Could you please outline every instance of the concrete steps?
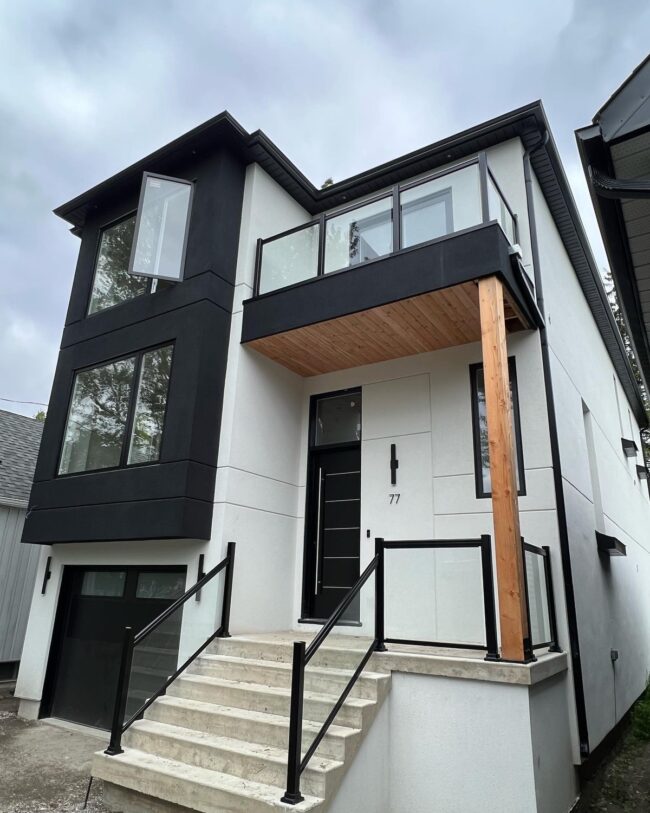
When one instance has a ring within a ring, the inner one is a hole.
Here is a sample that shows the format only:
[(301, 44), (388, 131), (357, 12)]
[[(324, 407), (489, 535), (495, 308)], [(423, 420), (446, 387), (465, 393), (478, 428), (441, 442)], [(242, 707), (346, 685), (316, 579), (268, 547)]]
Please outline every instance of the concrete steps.
[[(305, 802), (290, 808), (279, 802), (285, 788), (289, 723), (292, 639), (275, 636), (270, 639), (243, 636), (219, 640), (169, 687), (167, 696), (159, 698), (123, 736), (124, 753), (116, 757), (96, 754), (92, 773), (107, 782), (106, 801), (125, 813), (181, 813), (194, 810), (204, 813), (269, 811), (275, 808), (324, 811), (334, 796), (344, 774), (389, 689), (391, 675), (377, 671), (364, 671), (301, 777)], [(305, 678), (303, 737), (303, 753), (308, 748), (364, 655), (365, 649), (338, 639), (336, 645), (324, 647), (307, 667)]]

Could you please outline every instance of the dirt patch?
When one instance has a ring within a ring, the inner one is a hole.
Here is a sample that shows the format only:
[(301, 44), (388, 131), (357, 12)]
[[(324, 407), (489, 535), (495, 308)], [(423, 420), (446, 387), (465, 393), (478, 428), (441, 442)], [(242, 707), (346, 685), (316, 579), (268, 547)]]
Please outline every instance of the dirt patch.
[(628, 732), (615, 753), (602, 765), (595, 776), (584, 786), (579, 804), (573, 813), (648, 813), (650, 809), (650, 742), (638, 740), (630, 730)]
[[(63, 729), (40, 722), (26, 721), (16, 718), (17, 702), (12, 696), (0, 697), (0, 758), (2, 779), (0, 783), (0, 810), (4, 813), (71, 813), (82, 809), (90, 775), (90, 769), (93, 753), (102, 748), (102, 743), (97, 737)], [(108, 813), (108, 809), (101, 803), (102, 794), (101, 781), (94, 780), (87, 808), (88, 813)]]

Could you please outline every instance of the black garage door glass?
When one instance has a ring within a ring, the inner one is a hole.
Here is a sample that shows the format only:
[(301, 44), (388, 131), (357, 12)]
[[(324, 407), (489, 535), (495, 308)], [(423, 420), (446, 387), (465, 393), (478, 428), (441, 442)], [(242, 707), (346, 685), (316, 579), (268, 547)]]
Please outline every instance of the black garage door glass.
[[(89, 568), (65, 567), (45, 688), (42, 716), (50, 716), (103, 729), (110, 729), (116, 689), (124, 627), (131, 626), (137, 632), (156, 617), (184, 592), (186, 569), (143, 567)], [(153, 633), (147, 644), (154, 659), (146, 652), (140, 653), (143, 662), (133, 664), (129, 701), (135, 708), (156, 689), (176, 667), (181, 618), (180, 613), (174, 628), (166, 624), (162, 641)]]

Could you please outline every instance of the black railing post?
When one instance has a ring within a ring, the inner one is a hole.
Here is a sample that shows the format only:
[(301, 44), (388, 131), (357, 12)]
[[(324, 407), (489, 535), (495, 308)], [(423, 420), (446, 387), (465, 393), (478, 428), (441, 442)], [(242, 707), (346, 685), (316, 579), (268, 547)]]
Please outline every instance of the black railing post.
[(386, 651), (385, 640), (385, 612), (384, 589), (384, 538), (375, 538), (375, 556), (377, 557), (375, 597), (375, 631), (376, 647), (375, 651)]
[(547, 598), (551, 639), (551, 645), (548, 651), (555, 652), (560, 652), (562, 651), (558, 641), (557, 626), (554, 595), (549, 546), (541, 546), (545, 552), (544, 561), (544, 568), (547, 594)]
[(221, 632), (219, 637), (226, 638), (231, 637), (229, 631), (230, 616), (232, 593), (232, 586), (236, 546), (235, 542), (229, 542), (227, 546), (227, 553), (228, 563), (226, 567), (224, 589), (222, 613)]
[(133, 628), (126, 626), (124, 632), (121, 656), (111, 730), (110, 742), (104, 753), (111, 756), (122, 753), (121, 742), (128, 692), (128, 685), (130, 676), (133, 652), (133, 641), (134, 635)]
[(498, 643), (495, 597), (492, 557), (491, 535), (481, 535), (481, 555), (483, 586), (485, 629), (487, 654), (485, 660), (495, 661), (500, 659)]
[(480, 192), (482, 219), (483, 224), (490, 221), (489, 205), (488, 184), (488, 172), (487, 155), (485, 151), (481, 151), (478, 155), (479, 178), (480, 184)]
[(291, 805), (300, 803), (304, 798), (300, 793), (303, 706), (303, 698), (305, 663), (305, 641), (294, 641), (291, 689), (288, 756), (287, 779), (287, 790), (281, 801)]
[(526, 616), (527, 622), (528, 634), (523, 641), (523, 645), (524, 663), (536, 661), (536, 657), (534, 653), (532, 635), (528, 581), (528, 577), (526, 563), (526, 550), (524, 538), (521, 536), (521, 550), (524, 586)]

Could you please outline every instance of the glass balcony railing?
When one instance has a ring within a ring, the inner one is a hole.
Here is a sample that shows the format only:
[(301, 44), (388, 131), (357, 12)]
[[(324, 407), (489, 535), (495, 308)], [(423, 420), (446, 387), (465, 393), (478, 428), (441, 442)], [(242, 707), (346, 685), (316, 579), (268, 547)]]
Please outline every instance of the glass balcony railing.
[(255, 295), (265, 294), (297, 283), (373, 261), (403, 249), (408, 249), (487, 222), (497, 221), (511, 244), (517, 243), (517, 220), (487, 165), (486, 153), (481, 153), (475, 159), (415, 181), (395, 186), (392, 190), (348, 208), (331, 213), (283, 233), (258, 242)]

